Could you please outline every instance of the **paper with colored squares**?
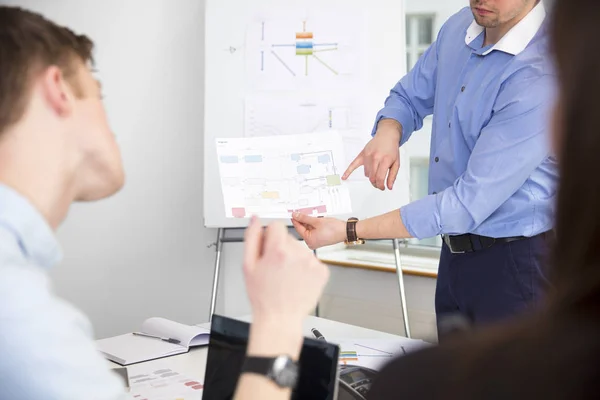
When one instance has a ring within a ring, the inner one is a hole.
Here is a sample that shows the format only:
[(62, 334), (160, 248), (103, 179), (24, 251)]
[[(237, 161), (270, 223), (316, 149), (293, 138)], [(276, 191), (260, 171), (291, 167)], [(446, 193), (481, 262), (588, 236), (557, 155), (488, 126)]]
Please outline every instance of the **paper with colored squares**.
[(201, 381), (185, 376), (169, 368), (157, 369), (148, 372), (135, 374), (129, 378), (131, 391), (131, 397), (135, 400), (202, 400), (203, 385)]

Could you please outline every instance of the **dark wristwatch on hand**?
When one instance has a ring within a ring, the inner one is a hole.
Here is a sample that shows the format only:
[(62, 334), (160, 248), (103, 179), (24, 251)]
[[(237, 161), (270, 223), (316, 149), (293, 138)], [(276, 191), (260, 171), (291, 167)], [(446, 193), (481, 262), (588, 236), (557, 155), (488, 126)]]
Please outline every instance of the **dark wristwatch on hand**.
[(365, 243), (365, 240), (358, 238), (356, 231), (356, 225), (359, 220), (355, 216), (347, 220), (346, 228), (346, 232), (347, 238), (344, 243), (347, 245), (360, 245)]
[(259, 357), (247, 356), (242, 367), (242, 373), (251, 373), (265, 376), (271, 380), (281, 388), (289, 388), (294, 389), (298, 380), (299, 374), (299, 366), (297, 362), (293, 361), (291, 357), (284, 355), (276, 357)]

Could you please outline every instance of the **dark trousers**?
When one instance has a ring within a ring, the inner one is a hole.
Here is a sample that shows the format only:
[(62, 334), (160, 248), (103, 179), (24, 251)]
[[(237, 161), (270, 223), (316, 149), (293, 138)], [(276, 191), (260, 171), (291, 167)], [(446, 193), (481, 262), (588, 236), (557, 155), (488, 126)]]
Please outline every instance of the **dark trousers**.
[(442, 247), (435, 298), (435, 304), (438, 327), (438, 336), (441, 342), (452, 331), (466, 327), (498, 322), (518, 314), (540, 302), (543, 298), (548, 285), (546, 270), (549, 245), (548, 234), (542, 234), (534, 237), (506, 243), (498, 243), (487, 249), (465, 254), (452, 254), (445, 243)]

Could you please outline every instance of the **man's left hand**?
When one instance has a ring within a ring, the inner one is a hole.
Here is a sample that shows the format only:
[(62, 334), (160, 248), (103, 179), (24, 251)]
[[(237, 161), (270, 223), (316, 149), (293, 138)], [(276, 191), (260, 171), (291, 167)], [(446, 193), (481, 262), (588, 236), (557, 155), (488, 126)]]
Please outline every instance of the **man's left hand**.
[(343, 242), (346, 238), (346, 222), (333, 218), (318, 218), (299, 213), (294, 213), (292, 222), (296, 230), (304, 240), (311, 250), (317, 249), (326, 246)]

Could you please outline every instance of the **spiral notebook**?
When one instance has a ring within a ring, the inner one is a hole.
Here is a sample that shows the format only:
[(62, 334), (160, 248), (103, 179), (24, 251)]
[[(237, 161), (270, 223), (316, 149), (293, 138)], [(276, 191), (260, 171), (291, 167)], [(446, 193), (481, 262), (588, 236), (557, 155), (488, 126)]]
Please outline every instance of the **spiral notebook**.
[[(209, 341), (210, 330), (204, 328), (183, 324), (162, 318), (150, 318), (143, 322), (140, 333), (156, 337), (141, 336), (131, 333), (96, 341), (98, 350), (108, 359), (123, 366), (189, 352), (190, 347), (207, 345)], [(165, 341), (158, 338), (172, 339), (172, 342)]]

